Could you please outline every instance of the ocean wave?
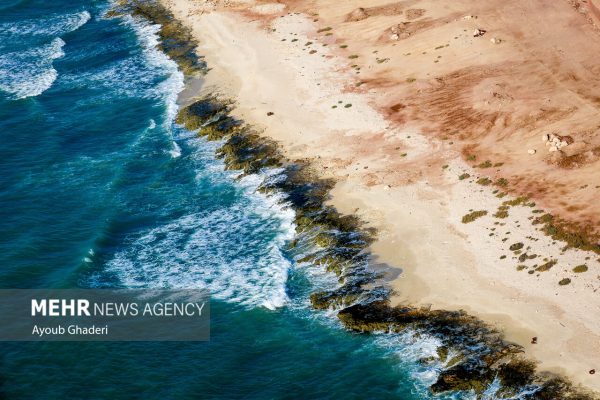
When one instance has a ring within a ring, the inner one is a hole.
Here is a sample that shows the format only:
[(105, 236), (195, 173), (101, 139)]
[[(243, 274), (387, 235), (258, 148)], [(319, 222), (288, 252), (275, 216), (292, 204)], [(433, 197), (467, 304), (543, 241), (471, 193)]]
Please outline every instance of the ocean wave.
[[(133, 235), (124, 244), (124, 248), (109, 260), (102, 271), (90, 279), (91, 286), (103, 286), (105, 279), (114, 278), (122, 287), (203, 288), (210, 290), (212, 298), (248, 307), (264, 307), (272, 310), (281, 307), (288, 301), (286, 286), (290, 264), (283, 251), (287, 242), (294, 237), (294, 212), (279, 203), (281, 199), (268, 197), (256, 192), (260, 178), (255, 176), (240, 179), (235, 183), (233, 203), (225, 202), (214, 209), (189, 213), (170, 222)], [(221, 185), (232, 185), (232, 177), (221, 165)], [(215, 174), (211, 167), (199, 172), (207, 176)], [(203, 144), (197, 139), (191, 139), (198, 144)]]
[(164, 118), (155, 120), (155, 124), (160, 124), (162, 129), (170, 133), (172, 129), (172, 123), (178, 110), (177, 101), (178, 93), (184, 88), (184, 78), (176, 63), (170, 59), (156, 47), (159, 42), (158, 31), (160, 26), (151, 24), (143, 20), (128, 16), (123, 18), (121, 23), (134, 31), (141, 51), (133, 50), (131, 56), (108, 63), (99, 69), (80, 71), (76, 74), (62, 75), (62, 82), (67, 85), (75, 87), (89, 87), (105, 89), (105, 95), (107, 99), (115, 96), (133, 98), (157, 99), (165, 104)]
[[(443, 362), (439, 360), (438, 349), (443, 344), (440, 340), (423, 332), (419, 332), (412, 330), (408, 330), (398, 334), (382, 333), (374, 335), (373, 344), (379, 348), (387, 351), (392, 355), (397, 357), (399, 364), (403, 370), (408, 371), (411, 377), (411, 381), (414, 385), (413, 392), (424, 399), (433, 397), (442, 400), (475, 400), (475, 395), (471, 392), (464, 392), (443, 394), (443, 395), (432, 396), (429, 390), (430, 386), (435, 383), (438, 378), (440, 372), (446, 365), (447, 361)], [(449, 353), (446, 360), (451, 360), (456, 354)], [(489, 396), (493, 395), (493, 387), (489, 392)], [(493, 397), (487, 397), (488, 400), (495, 398)]]
[(55, 15), (44, 18), (21, 21), (17, 22), (0, 24), (0, 35), (5, 36), (53, 36), (62, 35), (77, 30), (91, 19), (91, 14), (87, 11), (81, 11), (81, 12), (63, 15)]
[[(152, 229), (134, 241), (107, 263), (106, 272), (115, 274), (122, 285), (128, 287), (207, 288), (213, 298), (248, 306), (263, 306), (269, 308), (281, 307), (286, 301), (285, 284), (289, 265), (275, 244), (268, 245), (260, 256), (235, 245), (244, 242), (253, 247), (254, 238), (241, 237), (253, 233), (243, 230), (232, 236), (231, 228), (248, 223), (238, 215), (242, 210), (229, 209), (205, 213), (187, 215), (169, 224)], [(258, 228), (255, 234), (261, 235)]]
[(158, 34), (160, 29), (160, 25), (153, 24), (143, 19), (128, 16), (124, 18), (124, 22), (133, 28), (142, 46), (145, 58), (149, 66), (156, 70), (161, 71), (168, 74), (168, 78), (164, 80), (156, 87), (156, 91), (164, 95), (164, 99), (166, 106), (165, 128), (169, 129), (172, 122), (175, 118), (178, 108), (177, 102), (178, 94), (184, 89), (184, 75), (179, 69), (177, 63), (169, 58), (166, 54), (159, 50), (158, 46), (160, 42)]
[(52, 42), (44, 46), (31, 49), (25, 51), (9, 53), (0, 56), (0, 90), (12, 94), (14, 98), (18, 99), (40, 95), (42, 93), (52, 86), (53, 82), (57, 79), (58, 75), (52, 64), (55, 59), (63, 57), (64, 55), (63, 47), (66, 43), (60, 38), (55, 38)]

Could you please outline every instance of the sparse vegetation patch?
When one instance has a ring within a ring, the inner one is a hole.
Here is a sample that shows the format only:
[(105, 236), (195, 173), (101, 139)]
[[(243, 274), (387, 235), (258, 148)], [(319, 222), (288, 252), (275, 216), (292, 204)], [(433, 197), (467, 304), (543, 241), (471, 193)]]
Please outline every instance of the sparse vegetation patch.
[(540, 272), (545, 272), (549, 270), (555, 265), (557, 264), (557, 261), (555, 260), (551, 260), (541, 265), (535, 269), (535, 271)]
[(484, 210), (480, 210), (482, 211), (474, 211), (470, 213), (463, 216), (462, 219), (462, 223), (470, 223), (483, 216), (487, 215), (488, 212)]
[(506, 187), (508, 185), (508, 181), (504, 178), (499, 178), (495, 183), (495, 185), (502, 187)]
[(581, 273), (589, 271), (587, 265), (583, 264), (584, 265), (579, 265), (573, 268), (573, 272), (577, 273)]
[(600, 255), (600, 247), (598, 235), (593, 233), (590, 228), (570, 224), (547, 213), (534, 219), (533, 224), (544, 224), (542, 231), (553, 239), (566, 243), (566, 248), (577, 248), (583, 250), (592, 251)]
[(508, 211), (509, 207), (504, 205), (502, 206), (500, 206), (497, 211), (493, 216), (497, 218), (503, 219), (508, 217)]
[(524, 244), (520, 242), (512, 244), (509, 248), (512, 251), (517, 251), (523, 248), (524, 246)]

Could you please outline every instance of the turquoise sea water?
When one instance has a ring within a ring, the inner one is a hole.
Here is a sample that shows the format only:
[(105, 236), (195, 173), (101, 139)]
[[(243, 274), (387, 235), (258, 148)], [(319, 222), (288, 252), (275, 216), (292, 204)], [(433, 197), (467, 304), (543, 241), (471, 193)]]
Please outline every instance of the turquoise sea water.
[(132, 287), (207, 288), (211, 291), (211, 341), (202, 343), (0, 343), (0, 398), (15, 399), (174, 399), (291, 399), (298, 398), (345, 399), (431, 399), (426, 387), (436, 378), (436, 365), (421, 366), (416, 360), (435, 354), (436, 340), (411, 336), (362, 336), (343, 331), (334, 316), (311, 310), (307, 296), (315, 286), (329, 285), (333, 280), (317, 267), (295, 265), (285, 246), (293, 237), (293, 212), (275, 199), (255, 192), (262, 176), (239, 179), (214, 157), (215, 143), (209, 143), (174, 125), (177, 93), (183, 88), (183, 77), (173, 62), (155, 48), (157, 28), (139, 20), (102, 18), (110, 4), (104, 1), (0, 0), (0, 288)]

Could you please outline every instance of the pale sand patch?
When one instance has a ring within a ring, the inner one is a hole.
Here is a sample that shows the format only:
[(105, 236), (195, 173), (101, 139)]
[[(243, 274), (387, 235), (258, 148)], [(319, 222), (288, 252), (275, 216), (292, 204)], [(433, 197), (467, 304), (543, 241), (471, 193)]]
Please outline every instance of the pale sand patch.
[[(509, 209), (509, 218), (500, 221), (504, 226), (495, 226), (493, 214), (502, 200), (495, 197), (491, 188), (457, 178), (465, 170), (474, 177), (478, 174), (458, 159), (458, 150), (446, 142), (422, 136), (419, 127), (398, 129), (372, 107), (379, 94), (376, 90), (363, 93), (351, 92), (361, 75), (350, 66), (354, 61), (338, 57), (334, 35), (317, 35), (318, 26), (304, 16), (289, 14), (275, 19), (270, 33), (258, 23), (244, 22), (234, 14), (220, 11), (201, 15), (193, 12), (196, 3), (185, 0), (167, 2), (176, 15), (192, 27), (201, 44), (199, 50), (212, 69), (206, 78), (206, 90), (217, 90), (237, 101), (236, 115), (263, 130), (264, 135), (278, 140), (290, 158), (313, 158), (325, 176), (339, 179), (331, 202), (343, 212), (358, 214), (379, 230), (378, 240), (373, 246), (375, 260), (402, 269), (402, 274), (392, 283), (398, 292), (395, 302), (407, 301), (447, 309), (463, 308), (504, 330), (508, 338), (524, 346), (530, 355), (541, 361), (544, 369), (560, 370), (576, 381), (600, 390), (598, 375), (588, 375), (587, 370), (598, 367), (600, 356), (600, 305), (595, 257), (589, 262), (584, 252), (570, 250), (561, 256), (560, 247), (535, 230), (528, 219), (533, 209), (519, 206)], [(558, 260), (558, 264), (538, 277), (516, 269), (517, 262), (508, 246), (521, 241), (542, 257)], [(471, 210), (488, 210), (488, 215), (470, 224), (461, 224), (460, 219)], [(570, 272), (571, 267), (585, 262), (595, 269), (579, 276)], [(375, 57), (365, 48), (355, 50), (362, 57)], [(560, 287), (557, 281), (570, 276), (572, 284)], [(537, 346), (528, 344), (532, 336), (539, 337)], [(381, 27), (388, 27), (388, 16), (382, 16)], [(501, 235), (489, 237), (493, 227)], [(419, 46), (431, 48), (426, 42), (419, 42)], [(385, 62), (371, 68), (386, 68)]]
[(269, 3), (265, 4), (261, 4), (254, 6), (250, 9), (253, 12), (260, 14), (266, 15), (273, 14), (281, 12), (286, 8), (285, 4), (277, 3)]

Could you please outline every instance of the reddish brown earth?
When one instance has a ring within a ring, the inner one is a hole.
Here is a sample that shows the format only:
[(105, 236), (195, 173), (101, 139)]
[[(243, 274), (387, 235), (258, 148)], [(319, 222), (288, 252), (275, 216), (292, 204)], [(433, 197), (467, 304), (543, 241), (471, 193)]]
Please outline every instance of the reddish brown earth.
[[(359, 55), (354, 61), (360, 68), (361, 90), (375, 89), (379, 92), (377, 106), (398, 124), (413, 127), (417, 125), (428, 135), (453, 142), (475, 165), (488, 159), (503, 166), (482, 171), (496, 179), (502, 177), (508, 180), (510, 193), (529, 195), (547, 211), (578, 225), (589, 232), (600, 233), (600, 130), (600, 31), (596, 25), (600, 12), (591, 2), (570, 0), (452, 1), (411, 0), (397, 2), (352, 0), (331, 7), (332, 0), (282, 1), (288, 11), (309, 13), (319, 10), (318, 23), (324, 27), (330, 27), (336, 42), (348, 45), (342, 52)], [(573, 143), (557, 152), (550, 154), (541, 139), (546, 132), (573, 137)], [(473, 37), (475, 28), (487, 31), (480, 37)], [(499, 44), (491, 43), (492, 37), (501, 40)], [(537, 151), (535, 155), (528, 155), (529, 148)]]

